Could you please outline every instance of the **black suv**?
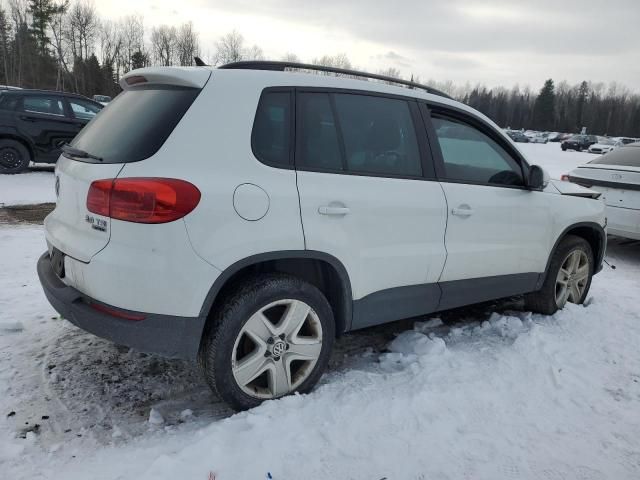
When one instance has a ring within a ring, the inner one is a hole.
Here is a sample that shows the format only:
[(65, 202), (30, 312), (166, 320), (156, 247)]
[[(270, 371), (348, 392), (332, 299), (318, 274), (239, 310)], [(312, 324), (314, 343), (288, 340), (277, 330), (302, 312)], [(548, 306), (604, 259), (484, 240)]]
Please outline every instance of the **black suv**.
[(101, 104), (80, 95), (68, 93), (24, 89), (26, 90), (5, 90), (0, 93), (0, 173), (19, 173), (27, 168), (30, 161), (44, 163), (55, 163), (60, 155), (62, 145), (69, 143), (84, 126), (103, 108)]
[(598, 142), (596, 135), (586, 135), (581, 134), (577, 135), (574, 135), (567, 139), (561, 142), (561, 147), (564, 152), (568, 149), (571, 149), (579, 151), (586, 150), (592, 145)]

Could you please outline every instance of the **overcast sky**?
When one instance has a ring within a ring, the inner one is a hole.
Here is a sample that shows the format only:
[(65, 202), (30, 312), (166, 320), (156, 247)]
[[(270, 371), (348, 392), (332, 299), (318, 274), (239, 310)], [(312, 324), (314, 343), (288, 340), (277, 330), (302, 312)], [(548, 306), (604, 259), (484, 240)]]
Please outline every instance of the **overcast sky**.
[(113, 19), (136, 13), (143, 14), (146, 29), (161, 24), (178, 24), (191, 20), (200, 33), (202, 56), (213, 55), (216, 38), (234, 29), (240, 32), (249, 44), (258, 44), (269, 58), (279, 58), (287, 52), (295, 53), (305, 61), (327, 54), (345, 53), (358, 68), (374, 71), (395, 66), (408, 78), (412, 73), (423, 79), (452, 80), (457, 84), (481, 82), (490, 86), (528, 85), (537, 90), (546, 77), (576, 83), (584, 79), (605, 82), (615, 81), (640, 92), (640, 0), (514, 0), (502, 2), (458, 0), (374, 0), (364, 1), (330, 0), (311, 1), (307, 0), (101, 0), (95, 4), (101, 15)]

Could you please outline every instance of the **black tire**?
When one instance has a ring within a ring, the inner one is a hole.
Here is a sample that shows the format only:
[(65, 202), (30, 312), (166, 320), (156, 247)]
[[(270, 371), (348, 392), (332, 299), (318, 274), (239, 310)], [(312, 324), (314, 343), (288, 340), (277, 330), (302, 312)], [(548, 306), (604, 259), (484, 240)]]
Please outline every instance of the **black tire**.
[(21, 143), (15, 140), (9, 139), (0, 139), (0, 174), (16, 174), (25, 171), (28, 167), (31, 160), (28, 149)]
[(568, 148), (564, 145), (561, 146), (562, 151), (566, 151), (567, 149)]
[(220, 307), (213, 312), (201, 344), (199, 362), (205, 378), (210, 388), (221, 398), (235, 409), (244, 410), (255, 407), (266, 400), (246, 393), (237, 382), (232, 371), (232, 360), (236, 341), (252, 315), (273, 302), (285, 299), (301, 300), (313, 309), (322, 328), (321, 351), (315, 364), (302, 383), (288, 394), (295, 392), (306, 393), (312, 389), (321, 377), (329, 361), (335, 336), (335, 324), (332, 310), (326, 298), (318, 288), (296, 277), (276, 273), (259, 275), (246, 279), (225, 299)]
[(562, 265), (569, 255), (576, 250), (581, 250), (585, 253), (589, 263), (589, 273), (587, 282), (579, 301), (575, 302), (579, 304), (583, 303), (587, 296), (590, 288), (594, 269), (594, 257), (590, 244), (584, 239), (580, 237), (572, 235), (567, 235), (559, 244), (552, 256), (544, 283), (539, 291), (530, 293), (525, 296), (525, 307), (533, 312), (550, 315), (555, 313), (560, 308), (556, 301), (556, 283), (559, 271)]

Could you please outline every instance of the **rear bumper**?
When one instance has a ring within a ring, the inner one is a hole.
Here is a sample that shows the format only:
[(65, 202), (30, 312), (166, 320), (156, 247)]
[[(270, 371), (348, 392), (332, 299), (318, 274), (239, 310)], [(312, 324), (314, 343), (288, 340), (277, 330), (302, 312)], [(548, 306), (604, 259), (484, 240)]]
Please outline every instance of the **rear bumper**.
[[(118, 344), (127, 346), (139, 351), (159, 354), (166, 357), (192, 360), (196, 359), (206, 318), (202, 317), (184, 317), (127, 311), (98, 302), (88, 297), (77, 290), (63, 283), (53, 270), (48, 253), (44, 253), (38, 261), (37, 268), (39, 278), (48, 301), (61, 316), (80, 328), (99, 337), (104, 338)], [(97, 310), (91, 307), (92, 302), (134, 316), (144, 316), (143, 320), (125, 320)]]

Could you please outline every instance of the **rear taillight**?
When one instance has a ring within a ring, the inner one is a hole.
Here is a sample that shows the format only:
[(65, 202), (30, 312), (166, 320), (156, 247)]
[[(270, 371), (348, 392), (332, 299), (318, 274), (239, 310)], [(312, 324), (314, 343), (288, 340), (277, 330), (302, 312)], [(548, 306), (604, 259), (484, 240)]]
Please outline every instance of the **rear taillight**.
[(166, 178), (124, 178), (120, 179), (107, 179), (94, 181), (90, 186), (87, 198), (87, 208), (90, 212), (120, 220), (138, 223), (165, 223), (177, 220), (188, 214), (198, 205), (201, 195), (199, 190), (192, 184), (182, 180)]
[(561, 181), (569, 181), (569, 175), (567, 174), (562, 174), (560, 178)]

